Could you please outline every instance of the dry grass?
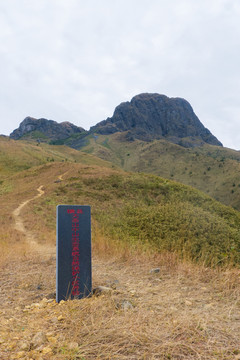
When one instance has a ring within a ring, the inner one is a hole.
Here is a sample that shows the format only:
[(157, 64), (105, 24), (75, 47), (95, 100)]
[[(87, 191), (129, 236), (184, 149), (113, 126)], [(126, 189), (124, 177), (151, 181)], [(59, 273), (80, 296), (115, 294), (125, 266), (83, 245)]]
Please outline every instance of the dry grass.
[[(240, 359), (239, 339), (240, 335), (240, 271), (235, 269), (212, 269), (179, 260), (175, 254), (165, 253), (161, 255), (133, 252), (126, 245), (104, 236), (97, 222), (93, 221), (93, 286), (103, 285), (112, 287), (111, 291), (99, 296), (95, 296), (79, 301), (68, 301), (57, 304), (54, 299), (55, 283), (55, 263), (54, 230), (50, 231), (44, 222), (44, 217), (39, 215), (41, 211), (47, 211), (53, 217), (49, 204), (43, 205), (43, 199), (48, 198), (56, 185), (53, 181), (68, 170), (66, 177), (72, 177), (79, 169), (78, 165), (54, 164), (49, 168), (44, 166), (39, 169), (34, 169), (31, 177), (25, 176), (28, 172), (15, 179), (13, 192), (2, 196), (1, 219), (1, 235), (0, 312), (0, 359), (63, 359), (80, 359), (84, 360), (99, 359), (138, 359), (199, 359), (203, 360), (216, 359)], [(14, 231), (14, 218), (11, 214), (22, 201), (35, 197), (37, 188), (44, 184), (45, 195), (30, 202), (28, 207), (24, 207), (20, 213), (25, 227), (32, 235), (35, 241), (49, 245), (37, 246), (37, 253), (25, 240), (24, 234)], [(34, 344), (34, 336), (41, 331), (46, 336), (40, 345)], [(81, 167), (81, 172), (94, 177), (97, 170)], [(99, 176), (112, 171), (98, 168)], [(133, 305), (128, 309), (123, 308), (124, 300)], [(152, 268), (160, 268), (159, 273), (149, 273)]]
[[(52, 297), (55, 285), (55, 278), (54, 274), (55, 262), (53, 257), (43, 260), (38, 256), (29, 253), (14, 269), (7, 266), (1, 278), (3, 284), (1, 302), (1, 325), (0, 338), (4, 341), (1, 354), (3, 359), (16, 359), (20, 352), (21, 358), (46, 359), (237, 359), (240, 354), (239, 343), (240, 330), (239, 325), (240, 316), (239, 273), (231, 270), (219, 272), (180, 262), (171, 254), (167, 254), (163, 257), (125, 256), (125, 261), (115, 258), (109, 254), (102, 257), (95, 253), (93, 259), (93, 272), (94, 286), (116, 284), (115, 288), (109, 293), (78, 301), (69, 301), (58, 304), (54, 301), (46, 302), (45, 298)], [(37, 350), (31, 345), (33, 336), (40, 331), (48, 335), (46, 342)], [(127, 310), (121, 308), (122, 301), (128, 301), (135, 307)], [(150, 273), (151, 268), (160, 267), (160, 273)], [(28, 344), (28, 348), (21, 353), (22, 344)], [(50, 348), (48, 355), (42, 355), (45, 348)]]

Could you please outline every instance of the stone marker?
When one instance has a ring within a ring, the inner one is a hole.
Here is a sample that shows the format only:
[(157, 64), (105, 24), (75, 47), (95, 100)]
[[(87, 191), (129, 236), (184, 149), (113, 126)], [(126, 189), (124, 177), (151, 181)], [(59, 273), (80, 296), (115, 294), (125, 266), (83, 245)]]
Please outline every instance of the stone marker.
[(91, 262), (91, 211), (90, 206), (66, 205), (57, 205), (57, 258), (56, 281), (56, 301), (59, 302), (62, 300), (86, 297), (91, 293), (92, 289)]

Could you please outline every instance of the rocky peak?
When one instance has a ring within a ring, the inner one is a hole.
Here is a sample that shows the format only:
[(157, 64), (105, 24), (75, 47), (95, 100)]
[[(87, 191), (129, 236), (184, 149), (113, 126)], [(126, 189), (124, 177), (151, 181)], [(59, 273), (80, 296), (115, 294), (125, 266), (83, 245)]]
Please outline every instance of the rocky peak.
[(10, 138), (17, 140), (23, 136), (32, 132), (37, 131), (43, 134), (47, 139), (52, 140), (61, 140), (67, 138), (72, 135), (76, 133), (80, 133), (86, 131), (82, 128), (74, 125), (69, 122), (56, 123), (56, 121), (44, 119), (45, 118), (36, 119), (32, 117), (26, 117), (20, 124), (18, 129), (14, 130), (10, 135)]
[(124, 102), (117, 106), (112, 117), (105, 120), (92, 127), (91, 131), (101, 134), (111, 134), (117, 132), (128, 132), (127, 135), (130, 140), (137, 139), (148, 141), (155, 139), (160, 139), (164, 138), (172, 142), (187, 146), (195, 146), (207, 143), (214, 145), (223, 146), (216, 137), (212, 135), (210, 131), (206, 129), (195, 114), (190, 104), (185, 100), (181, 98), (170, 98), (164, 95), (153, 93), (145, 93), (134, 96), (130, 102)]

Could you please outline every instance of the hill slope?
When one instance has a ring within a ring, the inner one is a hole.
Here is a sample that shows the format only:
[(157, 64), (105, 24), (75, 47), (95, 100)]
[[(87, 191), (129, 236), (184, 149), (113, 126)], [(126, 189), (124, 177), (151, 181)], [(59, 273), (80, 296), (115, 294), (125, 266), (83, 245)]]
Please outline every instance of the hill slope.
[(78, 151), (66, 146), (51, 146), (44, 143), (40, 143), (24, 141), (19, 142), (3, 136), (0, 136), (0, 178), (7, 175), (31, 168), (31, 167), (53, 162), (55, 161), (62, 162), (68, 161), (73, 162), (79, 162), (85, 164), (98, 164), (107, 167), (111, 167), (112, 164), (88, 154)]
[[(66, 161), (53, 161), (10, 174), (5, 171), (5, 181), (11, 182), (12, 186), (7, 193), (0, 194), (1, 201), (0, 214), (0, 355), (1, 359), (96, 359), (167, 359), (236, 359), (239, 353), (239, 315), (240, 213), (223, 205), (194, 189), (153, 175), (133, 174), (103, 166), (90, 165)], [(65, 301), (58, 304), (54, 301), (55, 281), (55, 225), (57, 204), (90, 204), (92, 209), (93, 265), (93, 286), (105, 285), (109, 287), (105, 293), (78, 301)], [(207, 269), (203, 266), (221, 266), (221, 270)], [(16, 230), (16, 222), (21, 223), (23, 231)], [(12, 141), (8, 143), (15, 146), (16, 142)], [(27, 202), (26, 206), (19, 205)]]
[[(1, 197), (3, 203), (14, 194), (14, 201), (20, 196), (19, 192), (28, 194), (36, 183), (45, 187), (45, 197), (40, 201), (38, 206), (34, 208), (34, 201), (25, 211), (31, 212), (30, 221), (40, 222), (40, 218), (45, 225), (41, 225), (39, 229), (40, 233), (44, 228), (55, 229), (55, 209), (58, 204), (90, 204), (92, 208), (92, 215), (106, 235), (133, 248), (146, 249), (157, 252), (172, 251), (177, 253), (184, 258), (203, 262), (208, 265), (221, 264), (240, 264), (240, 214), (236, 211), (219, 203), (200, 192), (190, 187), (151, 175), (137, 174), (131, 174), (96, 165), (87, 166), (83, 164), (55, 162), (47, 164), (27, 170), (11, 178), (12, 188)], [(59, 171), (65, 174), (64, 181), (55, 182)]]
[[(240, 210), (240, 187), (239, 178), (240, 170), (239, 166), (240, 158), (239, 152), (222, 147), (222, 145), (201, 123), (186, 100), (177, 98), (169, 98), (163, 95), (155, 94), (141, 94), (136, 96), (129, 102), (120, 104), (115, 110), (113, 117), (99, 123), (88, 132), (76, 127), (72, 126), (72, 134), (61, 131), (56, 132), (56, 124), (49, 120), (27, 118), (11, 136), (16, 135), (22, 139), (26, 138), (34, 140), (35, 144), (40, 133), (44, 135), (41, 140), (56, 145), (64, 145), (98, 157), (103, 160), (108, 161), (128, 171), (151, 173), (195, 187), (225, 204)], [(51, 129), (43, 134), (42, 129)], [(58, 124), (60, 129), (66, 123)], [(52, 147), (53, 152), (60, 149)], [(62, 157), (58, 155), (56, 161)], [(76, 161), (77, 156), (73, 155)], [(34, 119), (34, 129), (32, 123)]]
[(96, 138), (88, 138), (88, 144), (82, 147), (81, 150), (98, 157), (107, 160), (128, 171), (151, 173), (195, 187), (225, 204), (240, 210), (240, 152), (222, 147), (205, 144), (199, 147), (187, 148), (169, 142), (165, 140), (157, 140), (150, 142), (146, 142), (139, 140), (132, 142), (126, 141), (125, 137), (126, 133), (117, 133), (110, 135), (100, 135)]

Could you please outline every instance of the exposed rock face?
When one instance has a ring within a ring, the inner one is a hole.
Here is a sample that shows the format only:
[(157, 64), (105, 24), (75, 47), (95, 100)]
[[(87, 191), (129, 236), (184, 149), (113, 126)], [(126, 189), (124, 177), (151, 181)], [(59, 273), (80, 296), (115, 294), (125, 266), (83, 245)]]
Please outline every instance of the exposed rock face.
[(20, 124), (19, 128), (13, 131), (10, 135), (11, 138), (16, 140), (20, 139), (24, 135), (25, 135), (34, 131), (38, 131), (46, 136), (49, 140), (58, 140), (65, 139), (72, 135), (72, 134), (84, 132), (85, 130), (72, 124), (68, 122), (57, 123), (56, 121), (44, 119), (45, 118), (37, 119), (30, 117), (26, 117)]
[(128, 131), (127, 136), (129, 140), (139, 139), (149, 141), (155, 139), (165, 138), (170, 141), (187, 147), (192, 146), (198, 146), (204, 143), (215, 145), (222, 146), (218, 139), (212, 135), (210, 131), (206, 129), (195, 114), (191, 106), (186, 100), (179, 98), (169, 98), (164, 95), (144, 93), (136, 96), (129, 102), (124, 102), (117, 106), (112, 117), (106, 119), (90, 129), (90, 131), (102, 134), (111, 134), (117, 132), (121, 132)]
[(36, 138), (38, 134), (42, 136), (44, 141), (52, 141), (68, 139), (72, 134), (80, 134), (80, 136), (69, 141), (67, 145), (75, 148), (79, 148), (85, 145), (87, 134), (101, 134), (106, 135), (118, 132), (122, 132), (125, 141), (131, 141), (138, 139), (146, 141), (150, 141), (156, 139), (165, 139), (171, 142), (187, 147), (201, 146), (205, 143), (213, 145), (222, 146), (221, 142), (206, 129), (195, 114), (191, 106), (186, 100), (179, 98), (172, 98), (154, 93), (143, 93), (132, 98), (131, 102), (124, 102), (117, 106), (112, 117), (105, 120), (92, 127), (89, 132), (68, 122), (58, 123), (52, 120), (48, 120), (43, 118), (37, 119), (30, 117), (25, 118), (21, 123), (18, 129), (14, 130), (10, 135), (11, 138), (17, 140), (26, 135)]

